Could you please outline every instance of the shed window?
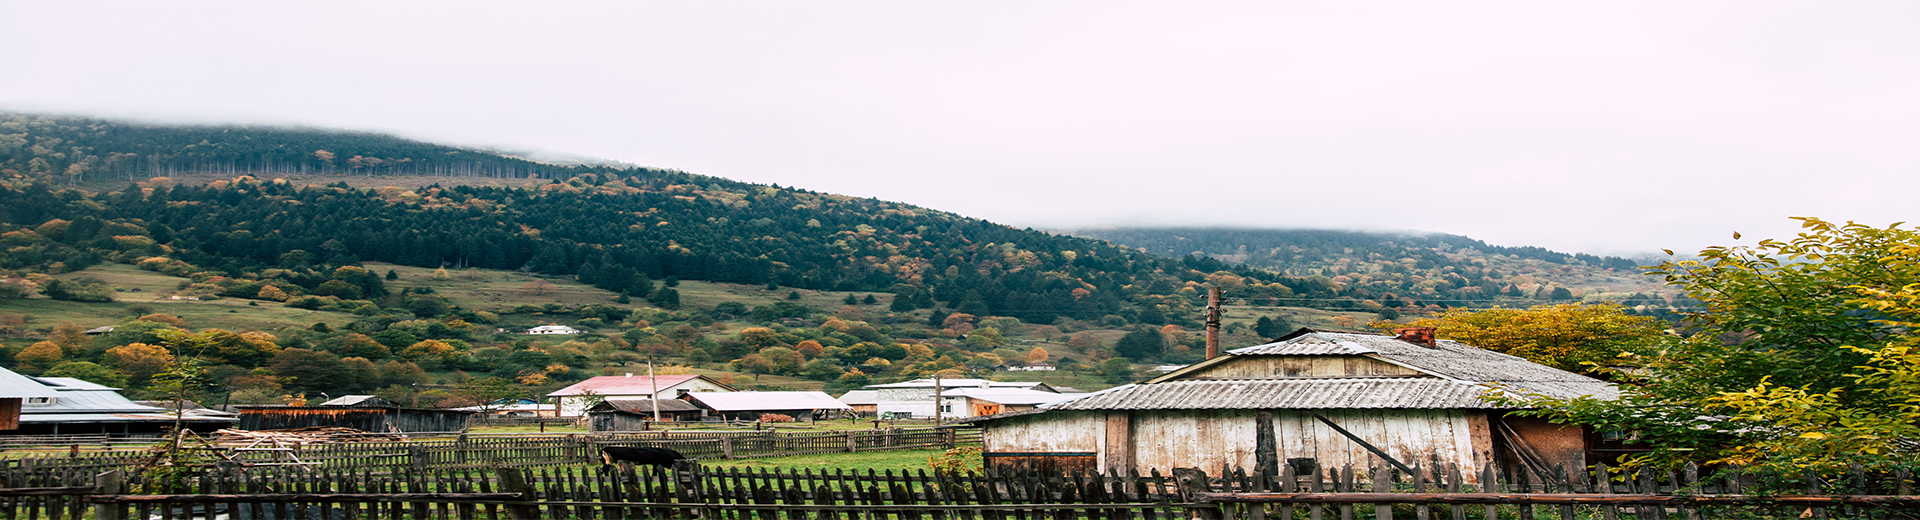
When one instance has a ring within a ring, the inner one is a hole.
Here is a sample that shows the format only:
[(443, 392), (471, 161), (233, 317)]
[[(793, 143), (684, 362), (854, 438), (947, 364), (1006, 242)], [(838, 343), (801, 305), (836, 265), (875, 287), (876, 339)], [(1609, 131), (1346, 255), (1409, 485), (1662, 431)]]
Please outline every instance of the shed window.
[(25, 399), (25, 404), (43, 405), (52, 404), (54, 399), (51, 397), (30, 397)]

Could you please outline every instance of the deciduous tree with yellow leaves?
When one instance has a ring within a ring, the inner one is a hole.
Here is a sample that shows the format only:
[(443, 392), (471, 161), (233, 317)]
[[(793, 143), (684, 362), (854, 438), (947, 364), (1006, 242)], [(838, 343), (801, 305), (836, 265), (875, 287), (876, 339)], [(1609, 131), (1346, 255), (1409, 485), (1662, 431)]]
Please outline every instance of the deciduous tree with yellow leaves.
[(1419, 319), (1410, 323), (1378, 322), (1369, 325), (1384, 330), (1408, 327), (1433, 327), (1440, 338), (1456, 340), (1474, 346), (1521, 357), (1533, 362), (1569, 371), (1590, 373), (1611, 362), (1622, 354), (1656, 344), (1665, 333), (1663, 325), (1653, 318), (1628, 314), (1622, 306), (1608, 303), (1538, 305), (1528, 309), (1451, 309), (1436, 317)]
[(1693, 335), (1669, 341), (1658, 350), (1625, 357), (1623, 369), (1612, 372), (1623, 389), (1618, 400), (1510, 397), (1498, 399), (1533, 408), (1522, 413), (1603, 430), (1630, 432), (1654, 451), (1633, 457), (1630, 463), (1663, 466), (1691, 462), (1740, 464), (1803, 486), (1806, 471), (1841, 477), (1856, 466), (1874, 470), (1920, 470), (1920, 452), (1909, 442), (1920, 437), (1920, 230), (1801, 218), (1804, 231), (1790, 240), (1763, 240), (1752, 246), (1708, 247), (1697, 260), (1670, 260), (1652, 270), (1699, 301), (1702, 308), (1687, 316)]

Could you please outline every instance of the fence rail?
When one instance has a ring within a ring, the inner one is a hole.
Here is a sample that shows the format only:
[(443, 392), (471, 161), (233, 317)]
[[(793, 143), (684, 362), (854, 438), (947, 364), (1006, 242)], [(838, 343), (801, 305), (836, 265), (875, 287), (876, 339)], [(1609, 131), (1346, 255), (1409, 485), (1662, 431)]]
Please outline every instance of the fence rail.
[[(1511, 474), (1481, 473), (1481, 489), (1473, 489), (1455, 468), (1340, 468), (1295, 475), (1290, 467), (1275, 475), (1237, 470), (1214, 476), (1195, 469), (1097, 474), (768, 471), (685, 466), (672, 470), (627, 466), (454, 469), (380, 476), (365, 470), (225, 466), (175, 480), (143, 480), (119, 470), (93, 476), (72, 471), (24, 476), (0, 491), (0, 517), (115, 520), (129, 518), (369, 518), (373, 519), (674, 518), (733, 520), (964, 520), (1279, 519), (1311, 518), (1598, 519), (1639, 518), (1914, 518), (1920, 511), (1909, 474), (1812, 476), (1804, 483), (1836, 494), (1755, 495), (1753, 476), (1731, 471), (1699, 479), (1696, 471), (1614, 474), (1603, 466), (1549, 476), (1519, 470)], [(137, 486), (148, 494), (128, 493)]]
[[(598, 463), (600, 449), (607, 446), (668, 447), (696, 459), (732, 459), (822, 453), (891, 450), (979, 443), (978, 432), (973, 430), (893, 429), (813, 433), (783, 433), (768, 431), (643, 432), (599, 435), (505, 436), (463, 435), (448, 439), (317, 444), (293, 447), (292, 451), (266, 451), (238, 454), (239, 462), (283, 463), (295, 460), (324, 468), (420, 471), (464, 468), (558, 466)], [(102, 471), (139, 464), (151, 456), (143, 449), (58, 456), (23, 457), (0, 463), (0, 469)]]

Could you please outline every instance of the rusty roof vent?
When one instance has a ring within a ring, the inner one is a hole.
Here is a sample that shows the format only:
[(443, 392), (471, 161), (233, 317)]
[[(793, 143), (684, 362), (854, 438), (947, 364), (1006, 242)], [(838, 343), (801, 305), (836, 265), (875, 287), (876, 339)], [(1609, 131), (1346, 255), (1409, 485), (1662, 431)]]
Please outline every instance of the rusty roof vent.
[(1396, 330), (1396, 339), (1432, 348), (1437, 347), (1436, 336), (1436, 329), (1432, 327), (1414, 327)]

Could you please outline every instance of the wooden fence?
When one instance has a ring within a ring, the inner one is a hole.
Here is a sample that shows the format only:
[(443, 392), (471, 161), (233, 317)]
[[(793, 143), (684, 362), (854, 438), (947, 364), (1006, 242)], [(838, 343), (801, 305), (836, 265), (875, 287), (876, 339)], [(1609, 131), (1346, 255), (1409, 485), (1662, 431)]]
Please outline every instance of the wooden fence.
[[(976, 430), (892, 429), (813, 433), (743, 432), (645, 432), (599, 435), (532, 436), (489, 436), (469, 435), (426, 441), (335, 443), (300, 446), (288, 451), (259, 451), (237, 454), (237, 461), (257, 463), (283, 463), (295, 460), (325, 468), (417, 472), (435, 469), (556, 466), (598, 463), (600, 448), (610, 446), (667, 447), (697, 459), (732, 459), (822, 453), (904, 449), (979, 443)], [(16, 469), (62, 471), (67, 469), (96, 472), (136, 465), (150, 456), (144, 451), (110, 451), (67, 456), (35, 456), (5, 461), (0, 470)]]
[(0, 489), (0, 517), (114, 520), (128, 518), (258, 518), (373, 519), (688, 518), (732, 520), (1012, 520), (1343, 519), (1490, 519), (1920, 518), (1920, 499), (1909, 476), (1855, 474), (1803, 482), (1818, 493), (1771, 495), (1752, 493), (1759, 479), (1734, 472), (1697, 477), (1697, 471), (1647, 472), (1611, 478), (1603, 466), (1570, 475), (1483, 474), (1488, 489), (1471, 489), (1455, 469), (1341, 468), (1296, 476), (1290, 467), (1277, 476), (1239, 471), (1213, 477), (1192, 468), (1142, 474), (951, 474), (923, 472), (765, 471), (683, 466), (677, 469), (576, 467), (456, 469), (385, 475), (370, 472), (282, 467), (222, 468), (172, 481), (140, 481), (119, 470), (98, 475), (47, 474)]

